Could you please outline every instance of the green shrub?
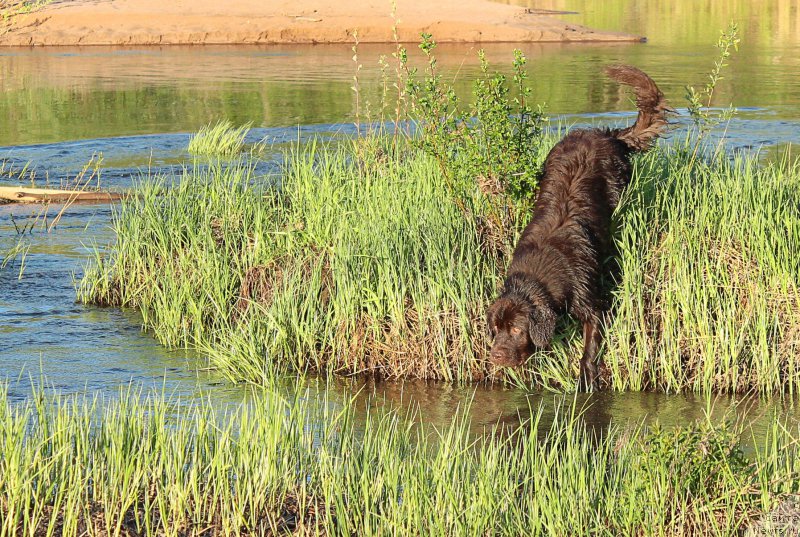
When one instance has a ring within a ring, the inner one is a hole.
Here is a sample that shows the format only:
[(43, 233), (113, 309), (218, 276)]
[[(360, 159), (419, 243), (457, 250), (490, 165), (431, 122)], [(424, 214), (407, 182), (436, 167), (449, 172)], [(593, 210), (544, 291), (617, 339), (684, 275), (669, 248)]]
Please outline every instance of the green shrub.
[(451, 187), (459, 191), (480, 186), (485, 193), (508, 196), (512, 202), (529, 204), (536, 189), (538, 172), (543, 155), (541, 139), (543, 126), (546, 120), (541, 106), (534, 107), (531, 102), (531, 93), (525, 82), (528, 76), (525, 68), (527, 61), (521, 51), (515, 49), (513, 64), (513, 96), (505, 75), (490, 72), (489, 65), (483, 50), (479, 51), (481, 75), (474, 83), (474, 99), (470, 106), (465, 108), (460, 103), (452, 86), (444, 82), (437, 70), (437, 61), (433, 53), (436, 45), (429, 34), (423, 34), (420, 46), (429, 63), (422, 78), (415, 69), (408, 70), (407, 91), (411, 105), (411, 114), (420, 132), (413, 142), (438, 161), (445, 179)]

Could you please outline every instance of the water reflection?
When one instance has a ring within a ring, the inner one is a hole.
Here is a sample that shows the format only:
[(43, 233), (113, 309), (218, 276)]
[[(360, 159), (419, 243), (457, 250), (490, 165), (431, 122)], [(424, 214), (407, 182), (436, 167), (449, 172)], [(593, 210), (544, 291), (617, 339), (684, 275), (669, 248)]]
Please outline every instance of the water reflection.
[[(346, 123), (356, 118), (355, 100), (351, 88), (355, 71), (349, 46), (326, 46), (262, 47), (172, 47), (132, 50), (115, 48), (39, 49), (0, 49), (0, 113), (5, 127), (0, 131), (0, 145), (17, 145), (129, 135), (190, 132), (224, 117), (239, 125), (250, 122), (259, 127)], [(716, 53), (711, 40), (704, 46), (680, 42), (666, 45), (646, 44), (518, 44), (529, 58), (530, 83), (535, 101), (545, 104), (552, 115), (632, 110), (629, 94), (603, 77), (601, 68), (609, 63), (630, 62), (652, 74), (675, 107), (684, 106), (685, 84), (703, 85)], [(744, 43), (715, 93), (714, 104), (752, 107), (755, 117), (767, 119), (796, 119), (800, 114), (800, 50), (796, 43), (762, 44)], [(441, 45), (436, 51), (445, 77), (453, 80), (458, 94), (468, 101), (473, 83), (480, 74), (475, 45)], [(366, 45), (358, 52), (364, 67), (359, 75), (362, 89), (360, 119), (366, 120), (366, 101), (374, 115), (380, 107), (383, 82), (377, 59), (393, 52), (388, 46)], [(512, 45), (494, 44), (485, 46), (488, 58), (500, 71), (509, 72)], [(421, 55), (412, 44), (410, 48), (413, 64), (422, 65)], [(389, 68), (387, 84), (395, 83)]]
[(673, 45), (678, 44), (706, 46), (716, 41), (719, 31), (727, 27), (730, 22), (735, 22), (739, 25), (744, 47), (799, 45), (800, 41), (800, 0), (607, 0), (601, 3), (588, 0), (492, 0), (498, 2), (532, 8), (571, 12), (559, 17), (571, 22), (606, 30), (627, 32), (646, 36), (649, 43), (660, 45)]
[[(93, 240), (102, 245), (113, 240), (108, 225), (110, 210), (108, 206), (77, 205), (67, 212), (51, 233), (40, 227), (45, 221), (40, 217), (38, 225), (23, 235), (17, 234), (11, 217), (21, 225), (42, 212), (41, 206), (0, 206), (0, 260), (13, 245), (21, 241), (28, 248), (24, 261), (21, 255), (0, 271), (0, 377), (10, 380), (9, 395), (12, 401), (24, 398), (30, 393), (31, 384), (44, 375), (52, 386), (67, 393), (97, 390), (111, 392), (132, 380), (155, 386), (192, 391), (220, 380), (218, 375), (197, 373), (199, 358), (189, 351), (170, 351), (164, 348), (150, 335), (142, 332), (140, 316), (133, 312), (91, 307), (76, 303), (73, 280), (87, 258), (89, 245)], [(50, 224), (59, 208), (52, 207), (49, 219)]]
[(438, 426), (446, 426), (465, 408), (469, 409), (470, 429), (473, 434), (481, 434), (499, 424), (512, 429), (530, 424), (532, 420), (539, 419), (539, 434), (545, 434), (556, 419), (565, 420), (574, 411), (589, 429), (601, 434), (611, 426), (644, 425), (660, 424), (667, 427), (687, 425), (707, 418), (717, 423), (727, 420), (734, 423), (746, 423), (756, 438), (763, 437), (775, 416), (795, 422), (800, 419), (800, 409), (792, 399), (763, 401), (756, 397), (706, 396), (694, 394), (669, 394), (645, 392), (603, 392), (591, 394), (559, 394), (547, 392), (529, 392), (521, 389), (496, 386), (460, 387), (440, 383), (419, 381), (387, 382), (369, 380), (340, 385), (335, 392), (351, 396), (356, 409), (384, 406), (415, 415), (421, 421)]

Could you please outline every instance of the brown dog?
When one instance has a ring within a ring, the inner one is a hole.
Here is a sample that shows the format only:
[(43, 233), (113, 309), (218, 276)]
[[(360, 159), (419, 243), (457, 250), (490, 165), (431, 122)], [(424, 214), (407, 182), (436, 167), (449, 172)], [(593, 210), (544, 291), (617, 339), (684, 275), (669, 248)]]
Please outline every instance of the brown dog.
[(499, 365), (520, 366), (536, 348), (547, 348), (553, 336), (557, 317), (567, 311), (583, 323), (584, 350), (580, 365), (580, 389), (587, 389), (595, 384), (597, 377), (596, 357), (602, 341), (601, 325), (602, 309), (600, 282), (602, 261), (610, 252), (610, 221), (623, 189), (630, 181), (632, 168), (629, 158), (632, 153), (647, 150), (667, 126), (666, 114), (671, 111), (656, 84), (642, 71), (629, 65), (606, 68), (606, 73), (616, 81), (633, 87), (639, 112), (635, 125), (622, 129), (593, 129), (572, 131), (552, 149), (545, 161), (532, 219), (523, 232), (516, 247), (501, 294), (488, 310), (487, 323), (494, 340), (490, 356), (491, 361)]

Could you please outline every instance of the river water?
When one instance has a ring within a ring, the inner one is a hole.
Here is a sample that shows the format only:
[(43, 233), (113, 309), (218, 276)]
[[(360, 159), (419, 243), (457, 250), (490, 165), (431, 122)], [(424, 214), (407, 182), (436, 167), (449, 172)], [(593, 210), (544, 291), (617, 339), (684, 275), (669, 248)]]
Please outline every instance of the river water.
[[(353, 121), (374, 118), (381, 102), (382, 86), (394, 84), (390, 46), (359, 46), (359, 109), (352, 90), (355, 64), (348, 46), (201, 47), (0, 49), (0, 184), (62, 185), (73, 180), (90, 160), (101, 157), (101, 184), (110, 188), (127, 188), (148, 171), (172, 171), (191, 160), (185, 149), (191, 132), (212, 121), (226, 118), (237, 124), (252, 122), (251, 140), (268, 139), (278, 157), (281, 145), (299, 139), (353, 132)], [(564, 16), (570, 21), (649, 36), (646, 44), (523, 44), (535, 100), (545, 103), (551, 119), (570, 124), (630, 122), (635, 110), (629, 96), (602, 78), (602, 67), (608, 63), (629, 62), (651, 73), (676, 108), (684, 108), (685, 84), (702, 85), (716, 55), (713, 41), (730, 18), (739, 22), (743, 40), (716, 92), (713, 106), (736, 105), (740, 111), (727, 130), (728, 147), (760, 152), (770, 159), (800, 143), (800, 20), (797, 1), (759, 2), (677, 2), (617, 0), (601, 3), (565, 0), (535, 3), (537, 7), (581, 12)], [(45, 217), (40, 206), (0, 206), (0, 260), (17, 245), (24, 251), (0, 270), (0, 378), (8, 379), (11, 400), (24, 400), (41, 378), (63, 392), (99, 391), (111, 394), (132, 381), (190, 399), (205, 394), (222, 403), (235, 403), (246, 397), (246, 388), (229, 384), (205, 366), (204, 358), (191, 351), (166, 350), (140, 328), (138, 313), (76, 304), (74, 286), (94, 244), (104, 247), (114, 241), (109, 226), (112, 207), (84, 204), (69, 208), (53, 228), (59, 208), (50, 206)], [(458, 387), (427, 383), (369, 383), (365, 386), (339, 381), (323, 386), (313, 381), (303, 387), (327, 391), (333, 400), (344, 401), (357, 391), (361, 399), (377, 396), (393, 407), (419, 406), (421, 418), (437, 424), (448, 422), (456, 408), (472, 401), (473, 427), (515, 420), (531, 406), (552, 409), (559, 396), (493, 387)], [(714, 416), (748, 416), (758, 424), (773, 413), (797, 417), (799, 412), (791, 401), (739, 401), (680, 395), (603, 393), (580, 399), (589, 405), (587, 420), (594, 424), (658, 419), (664, 423), (681, 423), (709, 412)], [(444, 73), (465, 99), (479, 71), (475, 45), (442, 45), (436, 51)], [(487, 45), (487, 57), (499, 70), (508, 71), (514, 44)], [(377, 61), (384, 54), (390, 63), (384, 78)], [(421, 65), (420, 55), (411, 45), (412, 61)]]

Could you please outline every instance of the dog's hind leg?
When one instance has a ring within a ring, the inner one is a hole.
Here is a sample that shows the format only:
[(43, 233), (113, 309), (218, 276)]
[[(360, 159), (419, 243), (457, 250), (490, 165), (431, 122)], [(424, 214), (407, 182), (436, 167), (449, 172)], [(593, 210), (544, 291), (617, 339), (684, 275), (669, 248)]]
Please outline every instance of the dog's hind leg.
[(596, 384), (598, 375), (598, 368), (595, 362), (602, 342), (602, 335), (601, 324), (599, 316), (593, 316), (583, 322), (584, 351), (580, 363), (580, 375), (577, 388), (581, 391), (587, 391), (596, 388)]

